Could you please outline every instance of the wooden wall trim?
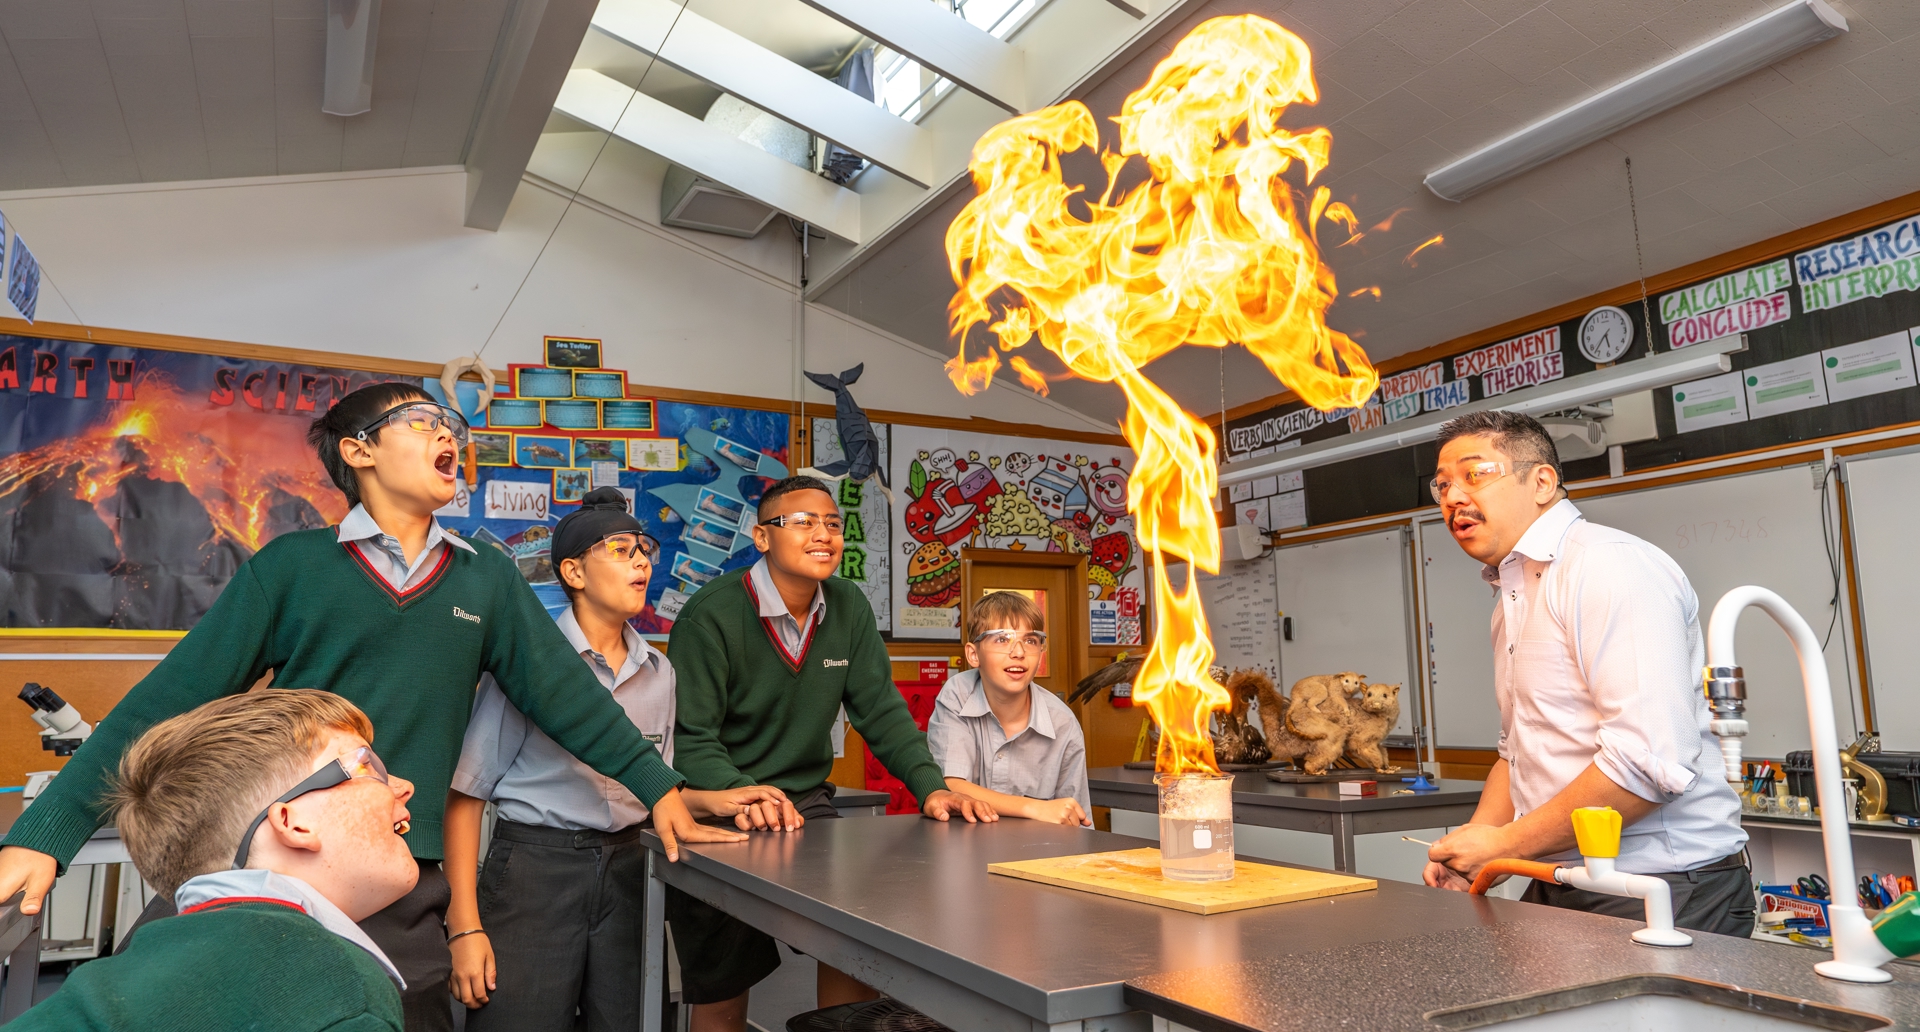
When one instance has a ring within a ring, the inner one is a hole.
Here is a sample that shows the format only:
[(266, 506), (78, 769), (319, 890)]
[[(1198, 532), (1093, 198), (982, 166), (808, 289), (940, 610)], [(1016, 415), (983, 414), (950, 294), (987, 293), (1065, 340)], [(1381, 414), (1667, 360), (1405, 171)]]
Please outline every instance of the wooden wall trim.
[[(1808, 248), (1822, 242), (1920, 213), (1920, 190), (1646, 278), (1645, 290), (1649, 298), (1667, 291)], [(1638, 302), (1643, 288), (1635, 281), (1379, 362), (1377, 367), (1383, 376), (1418, 366), (1585, 314), (1595, 307)], [(1289, 391), (1228, 409), (1227, 418), (1231, 421), (1299, 400), (1298, 395)]]

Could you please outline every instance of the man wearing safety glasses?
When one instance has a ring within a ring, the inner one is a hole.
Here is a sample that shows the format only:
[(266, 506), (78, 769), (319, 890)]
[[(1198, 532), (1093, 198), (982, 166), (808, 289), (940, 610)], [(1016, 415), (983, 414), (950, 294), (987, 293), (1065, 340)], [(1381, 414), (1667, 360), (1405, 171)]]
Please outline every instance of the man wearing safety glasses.
[[(1511, 413), (1478, 411), (1444, 424), (1432, 492), (1452, 535), (1468, 555), (1484, 564), (1482, 577), (1496, 591), (1491, 626), (1497, 700), (1502, 718), (1498, 754), (1472, 821), (1433, 844), (1424, 877), (1429, 885), (1460, 890), (1493, 858), (1576, 860), (1571, 812), (1580, 807), (1611, 806), (1625, 823), (1616, 866), (1624, 872), (1657, 876), (1671, 884), (1677, 926), (1744, 937), (1751, 932), (1754, 910), (1737, 798), (1720, 775), (1719, 753), (1697, 677), (1705, 660), (1697, 599), (1680, 567), (1658, 547), (1623, 532), (1589, 523), (1565, 496), (1554, 443), (1537, 420)], [(1638, 919), (1641, 901), (1532, 882), (1526, 901)]]
[[(409, 1030), (452, 1029), (447, 983), (452, 966), (444, 920), (450, 892), (442, 867), (442, 815), (478, 681), (487, 673), (530, 722), (592, 769), (618, 782), (648, 807), (673, 860), (680, 841), (736, 841), (741, 832), (699, 825), (678, 794), (682, 781), (581, 661), (510, 559), (495, 548), (476, 548), (441, 529), (433, 514), (454, 499), (457, 459), (469, 430), (459, 414), (435, 403), (415, 383), (372, 384), (347, 395), (311, 424), (309, 440), (351, 509), (337, 527), (283, 533), (242, 565), (195, 627), (126, 697), (10, 831), (0, 852), (0, 899), (26, 889), (22, 910), (34, 914), (56, 875), (98, 826), (111, 772), (130, 743), (151, 725), (214, 699), (246, 691), (271, 670), (274, 685), (324, 687), (356, 703), (378, 728), (393, 771), (418, 786), (407, 843), (419, 865), (414, 891), (359, 923), (399, 969), (409, 987), (402, 1000)], [(162, 894), (147, 908), (143, 922), (172, 913), (172, 900)]]
[[(722, 574), (691, 597), (673, 625), (669, 646), (679, 685), (675, 764), (695, 789), (728, 789), (760, 784), (784, 789), (803, 819), (837, 818), (827, 777), (834, 762), (832, 731), (842, 706), (876, 757), (915, 794), (929, 818), (992, 819), (990, 806), (949, 791), (911, 714), (892, 681), (891, 664), (870, 606), (858, 586), (835, 576), (844, 546), (844, 520), (824, 481), (796, 475), (769, 486), (758, 503), (753, 539), (762, 556), (750, 570)], [(682, 975), (682, 999), (691, 1005), (691, 1032), (744, 1032), (750, 988), (781, 963), (773, 939), (721, 911), (669, 887), (666, 906)], [(822, 963), (818, 968), (817, 1003), (823, 1007), (874, 998), (878, 993)]]

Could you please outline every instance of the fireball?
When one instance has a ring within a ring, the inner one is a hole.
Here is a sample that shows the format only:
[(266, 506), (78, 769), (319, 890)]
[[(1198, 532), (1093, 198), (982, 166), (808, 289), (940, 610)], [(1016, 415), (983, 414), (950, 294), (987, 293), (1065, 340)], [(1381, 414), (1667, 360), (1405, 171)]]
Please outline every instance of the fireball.
[[(1315, 230), (1322, 217), (1353, 227), (1355, 216), (1322, 185), (1311, 194), (1303, 226), (1299, 197), (1283, 175), (1293, 169), (1308, 186), (1327, 165), (1333, 137), (1324, 127), (1293, 132), (1278, 124), (1289, 105), (1317, 101), (1309, 48), (1300, 39), (1269, 20), (1247, 15), (1210, 19), (1194, 29), (1121, 106), (1118, 151), (1101, 154), (1108, 185), (1097, 200), (1062, 181), (1061, 154), (1099, 145), (1097, 122), (1084, 104), (1069, 102), (1011, 119), (981, 137), (970, 166), (977, 192), (946, 233), (946, 251), (958, 290), (950, 304), (951, 327), (962, 348), (947, 368), (957, 387), (968, 394), (990, 382), (1001, 350), (1016, 350), (1035, 336), (1078, 377), (1117, 384), (1129, 402), (1123, 432), (1137, 455), (1126, 496), (1143, 549), (1153, 555), (1152, 583), (1161, 616), (1133, 692), (1163, 730), (1155, 767), (1168, 773), (1217, 770), (1208, 731), (1211, 711), (1227, 707), (1230, 696), (1209, 672), (1214, 656), (1194, 577), (1176, 591), (1167, 576), (1168, 557), (1217, 573), (1221, 550), (1212, 505), (1218, 487), (1214, 434), (1141, 372), (1149, 362), (1184, 344), (1245, 346), (1305, 401), (1322, 409), (1361, 406), (1379, 380), (1358, 344), (1326, 325), (1325, 311), (1340, 296), (1333, 273), (1321, 261)], [(1115, 199), (1120, 170), (1133, 157), (1144, 159), (1148, 180)], [(964, 353), (967, 331), (984, 324), (999, 344), (971, 362)]]

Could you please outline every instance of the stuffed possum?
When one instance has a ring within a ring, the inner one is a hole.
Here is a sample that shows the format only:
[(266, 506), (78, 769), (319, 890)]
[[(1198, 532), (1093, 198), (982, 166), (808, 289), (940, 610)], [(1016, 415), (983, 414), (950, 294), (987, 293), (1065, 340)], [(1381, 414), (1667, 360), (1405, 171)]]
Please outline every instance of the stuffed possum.
[(1398, 696), (1401, 686), (1397, 684), (1368, 684), (1349, 701), (1349, 708), (1344, 719), (1346, 755), (1359, 766), (1370, 767), (1381, 773), (1395, 773), (1400, 769), (1390, 765), (1383, 741), (1397, 721), (1400, 710)]
[[(1323, 774), (1344, 753), (1347, 733), (1339, 717), (1345, 710), (1345, 694), (1334, 693), (1341, 708), (1331, 718), (1322, 715), (1332, 704), (1309, 689), (1306, 704), (1301, 704), (1301, 687), (1314, 678), (1304, 679), (1296, 685), (1293, 701), (1280, 696), (1265, 673), (1257, 668), (1237, 671), (1229, 681), (1229, 691), (1250, 692), (1258, 701), (1260, 719), (1272, 759), (1288, 761), (1312, 774)], [(1305, 721), (1316, 734), (1313, 738), (1300, 732), (1294, 713), (1296, 709), (1305, 710)]]
[[(1250, 705), (1256, 699), (1256, 690), (1241, 676), (1248, 671), (1237, 671), (1229, 676), (1217, 676), (1215, 680), (1222, 680), (1233, 699), (1228, 709), (1219, 712), (1215, 719), (1217, 727), (1212, 733), (1216, 762), (1223, 764), (1262, 764), (1270, 759), (1270, 748), (1260, 730), (1246, 719)], [(1216, 667), (1216, 675), (1225, 675), (1225, 671)]]

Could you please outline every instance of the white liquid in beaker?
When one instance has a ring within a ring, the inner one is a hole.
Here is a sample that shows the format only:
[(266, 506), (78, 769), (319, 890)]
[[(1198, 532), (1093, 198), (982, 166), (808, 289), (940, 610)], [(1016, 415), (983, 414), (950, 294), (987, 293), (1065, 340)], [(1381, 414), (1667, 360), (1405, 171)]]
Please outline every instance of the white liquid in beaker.
[(1235, 873), (1231, 808), (1232, 777), (1200, 774), (1196, 775), (1159, 775), (1155, 778), (1160, 790), (1161, 870), (1164, 878), (1187, 881), (1211, 881), (1232, 879)]

